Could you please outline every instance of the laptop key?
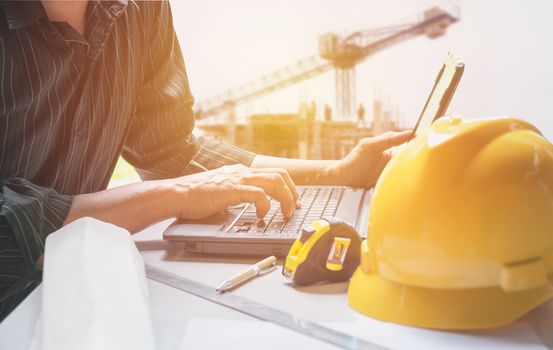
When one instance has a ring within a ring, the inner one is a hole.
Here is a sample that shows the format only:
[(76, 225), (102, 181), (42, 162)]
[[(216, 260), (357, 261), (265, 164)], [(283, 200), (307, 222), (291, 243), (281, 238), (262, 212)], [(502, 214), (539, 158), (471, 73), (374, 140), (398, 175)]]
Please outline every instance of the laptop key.
[(267, 231), (272, 231), (274, 230), (280, 232), (284, 226), (285, 224), (285, 222), (276, 222), (272, 221), (267, 227)]
[(248, 225), (248, 226), (253, 224), (254, 222), (255, 224), (255, 219), (249, 219), (239, 218), (241, 219), (237, 220), (234, 226), (243, 226)]
[(313, 213), (309, 213), (309, 214), (305, 216), (305, 221), (316, 220), (318, 220), (321, 216), (321, 214)]
[(298, 232), (301, 226), (302, 225), (286, 225), (283, 229), (283, 231), (288, 232)]
[(239, 227), (234, 226), (232, 227), (229, 229), (228, 229), (227, 233), (234, 234), (234, 233), (238, 233), (240, 229), (240, 225)]
[(288, 221), (288, 224), (293, 225), (300, 225), (302, 224), (304, 220), (303, 217), (301, 218), (295, 218), (295, 219), (293, 218)]
[(266, 225), (261, 225), (257, 223), (250, 227), (250, 229), (253, 233), (253, 231), (258, 232), (264, 232), (266, 228)]
[(254, 213), (244, 213), (240, 218), (239, 220), (248, 220), (255, 221), (257, 219), (257, 215)]
[(311, 209), (308, 214), (309, 215), (315, 215), (323, 213), (324, 209), (322, 208), (314, 208), (316, 209)]

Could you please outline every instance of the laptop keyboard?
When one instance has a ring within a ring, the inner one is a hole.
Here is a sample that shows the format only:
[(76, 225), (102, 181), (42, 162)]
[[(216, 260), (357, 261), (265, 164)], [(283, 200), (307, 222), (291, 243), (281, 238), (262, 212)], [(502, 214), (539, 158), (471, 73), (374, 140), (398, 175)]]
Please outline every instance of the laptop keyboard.
[(344, 188), (327, 188), (308, 187), (304, 188), (297, 188), (300, 192), (300, 200), (302, 204), (302, 208), (295, 210), (291, 218), (285, 219), (280, 210), (280, 203), (271, 198), (270, 202), (270, 209), (263, 219), (257, 218), (255, 206), (253, 204), (249, 204), (241, 215), (227, 231), (229, 233), (265, 237), (269, 236), (285, 238), (295, 238), (304, 226), (325, 216), (334, 216), (344, 194)]

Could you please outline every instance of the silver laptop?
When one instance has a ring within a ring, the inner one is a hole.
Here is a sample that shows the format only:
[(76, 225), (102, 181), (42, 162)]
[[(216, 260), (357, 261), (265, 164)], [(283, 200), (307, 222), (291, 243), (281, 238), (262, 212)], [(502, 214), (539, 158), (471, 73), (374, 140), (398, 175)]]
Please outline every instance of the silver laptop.
[[(298, 186), (302, 208), (295, 211), (291, 219), (285, 219), (279, 208), (279, 203), (274, 200), (270, 200), (271, 208), (263, 219), (257, 219), (254, 204), (248, 203), (233, 207), (202, 220), (175, 220), (164, 232), (164, 239), (170, 241), (188, 251), (207, 254), (265, 255), (285, 256), (303, 227), (325, 216), (340, 218), (354, 227), (362, 236), (366, 235), (370, 201), (373, 189), (366, 189), (336, 186)], [(450, 53), (440, 70), (430, 94), (425, 104), (413, 133), (417, 135), (428, 128), (432, 121), (444, 115), (464, 70), (464, 65), (456, 54)]]

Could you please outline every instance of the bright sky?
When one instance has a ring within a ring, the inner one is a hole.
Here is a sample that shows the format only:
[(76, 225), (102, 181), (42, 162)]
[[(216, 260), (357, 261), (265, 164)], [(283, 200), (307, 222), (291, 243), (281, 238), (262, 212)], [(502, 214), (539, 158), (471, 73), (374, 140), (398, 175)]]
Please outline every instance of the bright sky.
[[(448, 112), (473, 117), (511, 115), (526, 119), (535, 124), (549, 139), (553, 139), (553, 46), (550, 39), (553, 34), (553, 0), (508, 1), (504, 0), (461, 0), (456, 2), (461, 11), (461, 21), (449, 28), (446, 35), (435, 40), (419, 37), (389, 48), (369, 58), (357, 67), (357, 100), (368, 105), (378, 90), (387, 99), (388, 95), (404, 116), (405, 125), (413, 125), (431, 88), (437, 71), (450, 48), (456, 49), (466, 63), (465, 73)], [(187, 66), (192, 91), (198, 101), (316, 53), (318, 36), (326, 32), (342, 33), (399, 23), (405, 18), (423, 11), (436, 4), (452, 4), (446, 1), (408, 0), (283, 0), (279, 1), (259, 0), (198, 0), (194, 1), (172, 0), (173, 16)], [(299, 102), (313, 99), (321, 103), (334, 103), (334, 75), (329, 73), (244, 106), (238, 110), (239, 114), (267, 112), (296, 112)], [(370, 106), (367, 115), (371, 116)]]

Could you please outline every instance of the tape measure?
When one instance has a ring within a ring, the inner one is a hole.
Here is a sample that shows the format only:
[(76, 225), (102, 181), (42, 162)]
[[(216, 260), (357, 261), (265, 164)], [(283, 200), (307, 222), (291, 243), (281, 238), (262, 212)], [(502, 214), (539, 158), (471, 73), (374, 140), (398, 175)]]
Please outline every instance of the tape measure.
[(181, 276), (171, 273), (148, 264), (145, 264), (146, 276), (150, 279), (220, 305), (237, 311), (252, 317), (278, 325), (308, 336), (337, 346), (346, 349), (386, 349), (382, 347), (357, 337), (325, 327), (309, 320), (299, 318), (293, 315), (230, 293), (217, 293), (216, 289)]
[(336, 282), (349, 280), (355, 270), (359, 266), (361, 238), (355, 229), (341, 219), (325, 217), (312, 223), (302, 231), (292, 246), (285, 261), (282, 272), (284, 276), (290, 279), (297, 285), (308, 285), (320, 282)]

